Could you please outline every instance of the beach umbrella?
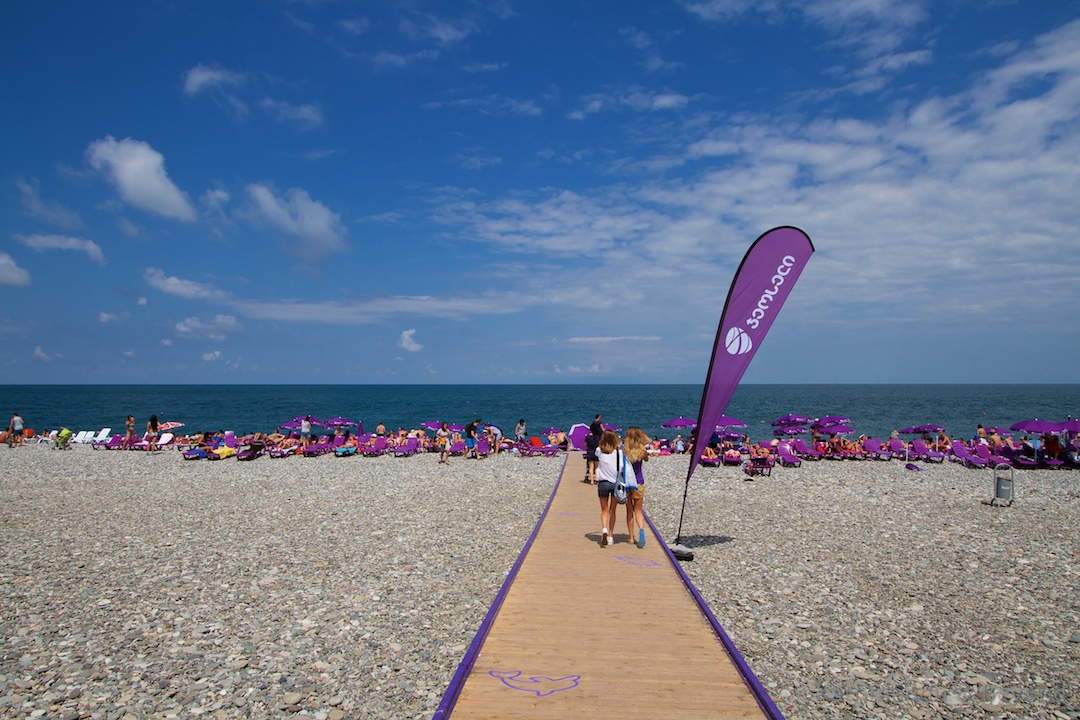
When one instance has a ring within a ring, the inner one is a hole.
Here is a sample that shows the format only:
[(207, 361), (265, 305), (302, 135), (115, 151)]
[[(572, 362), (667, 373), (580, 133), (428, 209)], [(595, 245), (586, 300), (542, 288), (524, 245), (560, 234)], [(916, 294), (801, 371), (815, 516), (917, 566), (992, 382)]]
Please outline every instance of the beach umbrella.
[(786, 435), (807, 434), (809, 431), (806, 427), (798, 425), (787, 425), (782, 427), (778, 427), (773, 431), (776, 436)]
[(459, 424), (453, 423), (448, 424), (448, 430), (452, 432), (460, 432), (464, 431), (465, 427)]
[(603, 429), (612, 431), (617, 433), (621, 432), (621, 428), (616, 426), (607, 424), (603, 424)]
[(718, 428), (746, 428), (747, 424), (743, 421), (736, 418), (725, 416), (727, 415), (721, 415), (718, 419), (716, 426)]
[(835, 424), (820, 428), (821, 432), (827, 434), (850, 434), (854, 432), (854, 429), (848, 425), (840, 424)]
[(582, 451), (586, 450), (585, 438), (590, 434), (589, 425), (578, 423), (571, 426), (568, 436), (572, 445), (573, 449)]
[(841, 425), (850, 422), (850, 419), (844, 416), (840, 416), (827, 416), (819, 419), (814, 422), (811, 427), (824, 431), (827, 426), (836, 425)]
[(776, 419), (771, 424), (776, 427), (795, 426), (804, 425), (810, 421), (810, 418), (801, 415), (793, 414), (789, 414)]
[(341, 417), (324, 420), (321, 424), (325, 427), (333, 427), (331, 428), (357, 426), (358, 422)]
[(1059, 424), (1062, 430), (1066, 432), (1080, 433), (1080, 420), (1069, 418), (1067, 420)]
[(1017, 422), (1009, 428), (1013, 431), (1027, 433), (1035, 435), (1040, 435), (1048, 433), (1053, 434), (1059, 433), (1063, 431), (1062, 424), (1038, 419), (1034, 418)]
[(909, 427), (901, 429), (898, 432), (902, 434), (922, 434), (922, 431), (917, 428), (913, 426), (914, 427)]
[(992, 427), (987, 429), (988, 432), (995, 432), (999, 434), (1007, 434), (1011, 432), (1009, 429), (1000, 427)]
[(726, 429), (717, 433), (718, 437), (722, 440), (733, 440), (742, 439), (743, 435), (735, 430)]
[(293, 418), (290, 422), (294, 422), (297, 423), (297, 428), (306, 418), (310, 417), (310, 421), (313, 426), (323, 426), (323, 421), (313, 416), (298, 416)]
[(550, 427), (545, 429), (540, 433), (546, 435), (555, 433), (556, 434), (562, 431), (561, 429), (556, 427)]
[(159, 431), (163, 432), (170, 431), (177, 428), (183, 427), (185, 423), (171, 421), (169, 422), (160, 423), (158, 427)]
[(696, 420), (679, 416), (679, 417), (670, 419), (661, 424), (661, 427), (670, 428), (675, 428), (694, 427), (696, 424)]
[(434, 420), (428, 420), (420, 423), (421, 427), (430, 430), (435, 431), (441, 428), (441, 422)]

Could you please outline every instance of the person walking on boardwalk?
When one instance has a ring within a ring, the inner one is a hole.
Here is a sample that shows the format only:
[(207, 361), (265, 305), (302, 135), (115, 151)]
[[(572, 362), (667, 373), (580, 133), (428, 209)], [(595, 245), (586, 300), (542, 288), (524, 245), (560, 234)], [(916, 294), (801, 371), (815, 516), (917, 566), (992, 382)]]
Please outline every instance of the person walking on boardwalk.
[(598, 481), (598, 492), (602, 525), (601, 540), (601, 548), (614, 544), (613, 533), (617, 503), (613, 495), (618, 476), (618, 469), (622, 461), (622, 454), (619, 450), (620, 441), (618, 435), (609, 430), (600, 435), (597, 473)]
[(644, 487), (643, 464), (648, 461), (648, 437), (639, 427), (629, 427), (624, 442), (625, 459), (630, 465), (627, 470), (628, 495), (626, 505), (626, 519), (630, 540), (640, 548), (645, 546), (645, 526), (643, 509)]
[(601, 421), (601, 415), (598, 413), (590, 427), (589, 435), (585, 437), (587, 469), (586, 476), (584, 481), (596, 485), (597, 481), (598, 448), (603, 429)]

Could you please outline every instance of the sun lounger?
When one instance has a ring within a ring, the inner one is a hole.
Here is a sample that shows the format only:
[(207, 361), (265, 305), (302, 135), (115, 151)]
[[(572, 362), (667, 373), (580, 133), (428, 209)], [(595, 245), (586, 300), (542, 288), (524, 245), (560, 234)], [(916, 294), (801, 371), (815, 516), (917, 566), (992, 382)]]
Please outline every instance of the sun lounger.
[(818, 460), (824, 457), (824, 453), (812, 448), (808, 447), (804, 439), (800, 438), (795, 438), (792, 442), (792, 447), (798, 456), (807, 460)]
[(962, 441), (957, 440), (952, 442), (952, 452), (957, 461), (967, 467), (987, 467), (990, 463), (986, 460), (973, 454)]
[(417, 438), (413, 437), (412, 438), (408, 438), (404, 444), (394, 448), (394, 455), (397, 457), (408, 457), (413, 455), (418, 451), (419, 441)]
[(743, 464), (743, 472), (751, 479), (755, 476), (771, 476), (771, 469), (775, 461), (770, 457), (757, 456), (750, 459)]
[(945, 454), (941, 452), (931, 450), (921, 438), (912, 439), (911, 447), (912, 453), (921, 460), (928, 462), (944, 462)]
[(104, 441), (93, 441), (91, 444), (92, 449), (96, 450), (101, 449), (105, 449), (109, 450), (118, 449), (122, 447), (124, 436), (123, 434), (114, 434), (112, 437)]
[(894, 458), (905, 460), (905, 463), (909, 459), (910, 451), (904, 443), (899, 437), (891, 437), (888, 442), (888, 449)]
[(372, 457), (376, 457), (384, 454), (387, 450), (387, 440), (385, 436), (377, 436), (373, 445), (360, 448), (360, 452), (365, 456)]
[(777, 461), (784, 467), (800, 467), (802, 460), (798, 456), (794, 454), (786, 443), (781, 443), (776, 446)]
[(240, 449), (236, 454), (236, 459), (239, 461), (250, 461), (255, 459), (264, 454), (265, 446), (264, 442), (253, 442), (248, 445)]
[(977, 456), (987, 461), (990, 465), (994, 466), (1002, 464), (1011, 466), (1014, 464), (1011, 459), (996, 453), (987, 445), (980, 443), (974, 445), (975, 452)]

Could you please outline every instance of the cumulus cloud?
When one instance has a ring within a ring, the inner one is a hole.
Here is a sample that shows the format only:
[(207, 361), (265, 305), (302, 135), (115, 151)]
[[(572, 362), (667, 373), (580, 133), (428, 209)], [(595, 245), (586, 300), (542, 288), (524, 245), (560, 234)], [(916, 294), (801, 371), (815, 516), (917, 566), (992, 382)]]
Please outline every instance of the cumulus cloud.
[(163, 270), (159, 268), (145, 268), (143, 276), (144, 281), (153, 288), (171, 295), (187, 299), (222, 300), (230, 296), (225, 292), (211, 285), (183, 279), (172, 276), (166, 276)]
[(222, 354), (220, 350), (216, 350), (214, 351), (208, 352), (201, 355), (202, 362), (211, 362), (219, 360), (221, 358)]
[(688, 96), (671, 92), (660, 92), (638, 87), (628, 87), (604, 93), (596, 93), (585, 95), (579, 100), (578, 107), (567, 114), (568, 119), (582, 120), (596, 113), (621, 109), (629, 109), (640, 112), (669, 110), (686, 108), (690, 100)]
[(29, 271), (18, 266), (15, 260), (10, 255), (0, 252), (0, 285), (23, 286), (29, 286), (31, 283), (31, 277)]
[(102, 324), (107, 324), (111, 322), (118, 322), (119, 318), (116, 314), (103, 311), (99, 313), (99, 322)]
[(339, 216), (321, 203), (312, 199), (304, 189), (291, 188), (281, 197), (276, 196), (268, 186), (252, 183), (246, 189), (252, 202), (251, 217), (258, 222), (269, 225), (299, 241), (285, 246), (302, 257), (323, 256), (345, 250), (347, 230)]
[(416, 331), (415, 327), (401, 332), (398, 342), (398, 346), (410, 352), (417, 352), (422, 350), (423, 346), (415, 341), (414, 336)]
[(105, 265), (105, 259), (101, 248), (94, 242), (82, 238), (56, 235), (37, 234), (29, 236), (15, 235), (16, 240), (26, 246), (39, 251), (50, 249), (71, 250), (85, 253), (90, 259), (100, 265)]
[(600, 336), (598, 337), (574, 337), (568, 338), (567, 342), (579, 344), (601, 344), (630, 341), (631, 342), (654, 342), (662, 340), (660, 336)]
[(43, 200), (40, 196), (37, 181), (29, 182), (18, 180), (16, 184), (20, 193), (20, 200), (27, 214), (35, 218), (59, 227), (72, 229), (82, 227), (83, 223), (78, 214), (57, 202)]
[(166, 171), (163, 156), (145, 142), (128, 138), (117, 140), (111, 136), (90, 143), (86, 153), (92, 167), (105, 175), (115, 185), (123, 200), (136, 207), (173, 219), (193, 222), (197, 216), (195, 209), (187, 196), (170, 179)]
[(144, 307), (148, 305), (148, 298), (142, 296), (137, 299), (136, 304), (141, 307)]

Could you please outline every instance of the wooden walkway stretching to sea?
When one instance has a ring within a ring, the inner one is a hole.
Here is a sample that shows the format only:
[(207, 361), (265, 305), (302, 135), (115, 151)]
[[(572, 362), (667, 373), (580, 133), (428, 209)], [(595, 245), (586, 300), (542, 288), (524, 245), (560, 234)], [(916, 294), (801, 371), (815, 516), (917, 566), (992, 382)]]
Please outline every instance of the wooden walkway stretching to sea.
[(618, 508), (614, 546), (600, 548), (599, 506), (595, 486), (583, 483), (585, 460), (571, 450), (551, 498), (455, 674), (434, 716), (435, 720), (475, 718), (534, 718), (602, 720), (606, 718), (783, 718), (780, 713), (650, 523), (645, 548), (639, 548), (627, 538), (624, 508)]

